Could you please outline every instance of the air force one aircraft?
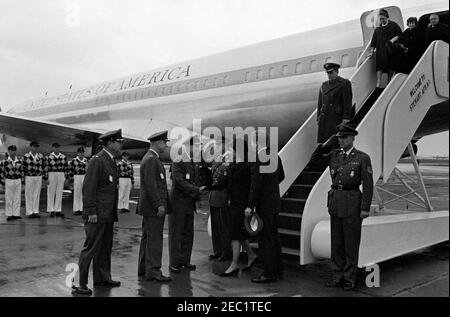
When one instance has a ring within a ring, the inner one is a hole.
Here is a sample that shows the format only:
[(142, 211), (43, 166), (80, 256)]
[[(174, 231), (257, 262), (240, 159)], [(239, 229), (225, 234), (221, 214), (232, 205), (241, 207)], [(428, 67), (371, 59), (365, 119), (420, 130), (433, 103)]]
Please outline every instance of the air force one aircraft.
[[(376, 21), (376, 11), (363, 13), (360, 20), (355, 20), (270, 41), (237, 49), (227, 52), (105, 82), (83, 89), (56, 96), (41, 98), (25, 102), (12, 108), (6, 113), (0, 113), (0, 130), (4, 150), (10, 144), (18, 144), (21, 151), (26, 151), (29, 140), (36, 140), (47, 145), (57, 141), (63, 145), (66, 151), (71, 152), (79, 145), (91, 146), (98, 135), (112, 129), (121, 128), (127, 141), (124, 147), (139, 157), (147, 146), (146, 138), (154, 132), (181, 126), (191, 128), (193, 119), (202, 119), (202, 126), (226, 127), (279, 127), (279, 147), (282, 148), (315, 110), (320, 83), (327, 79), (321, 65), (328, 61), (336, 61), (342, 65), (341, 76), (349, 78), (355, 71), (373, 32)], [(418, 139), (426, 135), (448, 130), (448, 101), (432, 107), (413, 137)], [(392, 19), (403, 26), (403, 19), (412, 16), (421, 17), (420, 24), (426, 26), (429, 13), (438, 12), (445, 24), (448, 20), (448, 4), (446, 2), (409, 9), (403, 13), (396, 7), (389, 8)]]
[[(410, 74), (395, 74), (380, 96), (373, 94), (376, 84), (375, 57), (367, 58), (371, 37), (376, 26), (378, 10), (364, 12), (359, 19), (234, 50), (224, 53), (105, 82), (91, 87), (57, 96), (31, 100), (13, 108), (7, 113), (0, 113), (0, 131), (4, 147), (15, 142), (24, 152), (28, 147), (28, 141), (35, 140), (47, 145), (56, 141), (65, 146), (64, 151), (70, 152), (80, 145), (95, 146), (95, 138), (105, 131), (122, 128), (126, 142), (125, 147), (138, 158), (148, 148), (147, 137), (157, 131), (182, 127), (193, 130), (193, 119), (201, 119), (202, 127), (219, 127), (222, 131), (227, 127), (278, 127), (280, 155), (286, 176), (280, 187), (282, 198), (282, 210), (279, 215), (279, 231), (283, 253), (299, 256), (299, 264), (312, 263), (318, 259), (330, 257), (330, 226), (326, 200), (331, 181), (328, 169), (318, 171), (307, 168), (316, 144), (317, 127), (316, 112), (319, 86), (326, 78), (322, 65), (330, 60), (342, 64), (341, 75), (351, 80), (358, 135), (355, 146), (368, 154), (372, 160), (374, 181), (387, 181), (406, 148), (415, 162), (413, 142), (424, 136), (449, 130), (449, 49), (446, 41), (435, 41), (430, 44)], [(358, 265), (362, 267), (447, 240), (449, 236), (449, 211), (432, 211), (418, 165), (414, 164), (425, 196), (419, 198), (428, 212), (392, 214), (384, 214), (364, 219)], [(392, 19), (403, 28), (405, 18), (412, 16), (418, 17), (420, 26), (426, 28), (431, 13), (437, 13), (443, 23), (448, 24), (449, 16), (448, 3), (444, 2), (403, 10), (397, 7), (386, 7)], [(383, 202), (379, 200), (380, 210)]]

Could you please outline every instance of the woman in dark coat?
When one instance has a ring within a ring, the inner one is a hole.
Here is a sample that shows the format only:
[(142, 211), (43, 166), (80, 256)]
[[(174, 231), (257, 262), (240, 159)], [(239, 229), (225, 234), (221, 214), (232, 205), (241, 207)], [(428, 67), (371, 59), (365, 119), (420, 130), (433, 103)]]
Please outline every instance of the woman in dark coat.
[(248, 236), (244, 226), (245, 209), (248, 205), (251, 182), (251, 166), (247, 159), (248, 151), (248, 145), (245, 143), (244, 155), (236, 151), (236, 142), (233, 147), (233, 162), (229, 164), (227, 176), (218, 180), (218, 182), (208, 187), (208, 190), (220, 190), (227, 189), (229, 204), (228, 210), (229, 214), (229, 234), (231, 242), (232, 252), (232, 262), (225, 272), (220, 275), (226, 277), (237, 275), (239, 271), (238, 263), (240, 252), (240, 246), (244, 248), (248, 256), (248, 267), (251, 267), (258, 258), (249, 245)]
[(404, 31), (400, 37), (400, 45), (404, 52), (402, 55), (403, 66), (401, 71), (407, 74), (409, 74), (415, 66), (420, 59), (423, 54), (425, 50), (425, 38), (424, 33), (418, 26), (418, 20), (414, 17), (410, 17), (407, 21), (408, 28)]
[(394, 44), (402, 33), (401, 28), (394, 22), (389, 20), (389, 14), (385, 9), (381, 9), (379, 13), (379, 18), (380, 26), (375, 29), (370, 46), (371, 46), (370, 57), (375, 51), (376, 57), (377, 84), (377, 88), (382, 88), (381, 85), (382, 74), (387, 72), (389, 81), (398, 69), (398, 53), (395, 52), (396, 48)]

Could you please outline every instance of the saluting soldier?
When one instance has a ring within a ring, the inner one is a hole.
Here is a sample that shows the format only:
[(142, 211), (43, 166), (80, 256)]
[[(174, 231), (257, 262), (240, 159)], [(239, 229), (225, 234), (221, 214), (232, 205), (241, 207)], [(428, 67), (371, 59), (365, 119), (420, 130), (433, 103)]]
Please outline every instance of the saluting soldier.
[(327, 63), (323, 65), (329, 80), (323, 83), (320, 89), (318, 100), (317, 116), (318, 128), (318, 132), (317, 143), (323, 143), (330, 138), (330, 136), (334, 134), (337, 126), (341, 123), (347, 123), (352, 117), (352, 89), (350, 81), (339, 76), (339, 71), (340, 65), (335, 63)]
[(170, 261), (169, 270), (174, 273), (179, 273), (183, 267), (189, 270), (195, 270), (196, 266), (190, 263), (193, 244), (194, 232), (193, 228), (194, 224), (194, 214), (196, 211), (196, 203), (199, 199), (200, 193), (202, 193), (206, 187), (200, 186), (198, 162), (194, 162), (194, 154), (199, 153), (201, 144), (200, 140), (197, 136), (190, 138), (190, 153), (184, 153), (188, 157), (179, 162), (172, 163), (172, 182), (171, 197), (172, 212), (169, 216), (169, 247)]
[(159, 157), (160, 154), (165, 151), (168, 131), (163, 131), (154, 134), (147, 139), (150, 141), (150, 148), (142, 160), (140, 168), (140, 195), (138, 209), (138, 214), (143, 216), (142, 229), (142, 237), (139, 252), (138, 275), (143, 276), (148, 280), (154, 280), (160, 282), (170, 282), (171, 278), (163, 275), (161, 271), (161, 261), (163, 249), (163, 234), (165, 215), (170, 212), (170, 208), (166, 177), (166, 171)]
[(87, 286), (89, 269), (91, 261), (93, 260), (93, 274), (94, 286), (118, 287), (122, 284), (118, 281), (114, 281), (111, 276), (111, 255), (113, 239), (113, 228), (114, 222), (118, 221), (117, 208), (117, 198), (118, 176), (116, 163), (114, 157), (119, 154), (122, 146), (122, 138), (121, 129), (102, 134), (99, 139), (104, 145), (102, 151), (92, 157), (87, 169), (83, 185), (83, 218), (85, 225), (86, 238), (79, 259), (79, 287), (73, 286), (74, 293), (84, 295), (92, 295), (92, 291)]
[[(325, 159), (328, 163), (332, 180), (332, 187), (328, 194), (328, 208), (331, 219), (331, 262), (333, 273), (333, 279), (327, 283), (327, 287), (343, 286), (346, 291), (354, 288), (357, 276), (357, 270), (361, 232), (362, 220), (369, 216), (370, 209), (373, 193), (373, 175), (370, 157), (365, 153), (356, 149), (353, 145), (355, 136), (359, 133), (348, 124), (340, 124), (337, 129), (337, 136), (341, 149), (332, 149), (334, 135), (326, 143), (319, 145), (311, 160)], [(359, 188), (362, 182), (362, 193)]]
[(73, 183), (73, 215), (81, 215), (83, 208), (83, 200), (82, 189), (88, 163), (88, 159), (84, 155), (85, 151), (84, 147), (77, 148), (77, 156), (70, 161), (68, 170), (70, 182)]
[(39, 212), (40, 192), (41, 194), (42, 182), (43, 178), (46, 179), (44, 168), (45, 160), (42, 154), (37, 152), (40, 146), (37, 141), (32, 141), (30, 144), (30, 152), (26, 153), (23, 157), (23, 164), (25, 179), (25, 192), (26, 214), (29, 218), (40, 218)]
[(44, 169), (47, 180), (47, 212), (50, 213), (50, 217), (63, 217), (62, 208), (62, 198), (65, 180), (68, 173), (68, 164), (66, 156), (59, 151), (60, 144), (56, 142), (51, 145), (53, 150), (45, 159), (45, 165)]
[(11, 144), (8, 148), (8, 155), (6, 159), (0, 162), (0, 182), (5, 188), (5, 214), (8, 221), (19, 219), (21, 219), (20, 213), (21, 201), (21, 193), (22, 183), (24, 179), (24, 173), (22, 160), (17, 157), (16, 154), (17, 147)]
[(134, 174), (133, 165), (128, 160), (129, 156), (128, 152), (122, 152), (122, 160), (119, 162), (117, 164), (119, 175), (119, 191), (118, 208), (121, 213), (129, 213), (129, 199), (131, 190), (134, 184)]

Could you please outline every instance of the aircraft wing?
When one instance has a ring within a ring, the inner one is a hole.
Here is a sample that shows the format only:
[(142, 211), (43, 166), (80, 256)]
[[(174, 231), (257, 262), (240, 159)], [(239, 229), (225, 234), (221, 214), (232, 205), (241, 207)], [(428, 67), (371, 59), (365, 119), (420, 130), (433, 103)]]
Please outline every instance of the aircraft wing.
[[(42, 143), (52, 144), (53, 142), (57, 142), (63, 145), (86, 145), (91, 144), (100, 135), (108, 131), (97, 129), (87, 129), (83, 127), (79, 127), (32, 119), (12, 114), (0, 113), (0, 133), (26, 140), (35, 140)], [(137, 147), (143, 147), (149, 143), (145, 140), (123, 134), (126, 144), (132, 144)]]

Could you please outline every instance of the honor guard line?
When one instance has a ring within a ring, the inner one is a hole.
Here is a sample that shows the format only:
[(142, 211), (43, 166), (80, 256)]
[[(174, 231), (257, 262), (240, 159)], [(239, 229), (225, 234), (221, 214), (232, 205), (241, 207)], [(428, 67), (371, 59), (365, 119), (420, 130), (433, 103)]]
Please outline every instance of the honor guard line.
[[(331, 184), (329, 170), (313, 171), (305, 169), (316, 147), (317, 125), (316, 118), (317, 98), (320, 85), (326, 79), (321, 65), (330, 61), (341, 64), (340, 75), (350, 80), (353, 92), (353, 105), (358, 118), (356, 148), (368, 154), (372, 160), (374, 181), (387, 182), (391, 174), (399, 178), (406, 187), (410, 186), (395, 166), (406, 152), (411, 158), (417, 175), (420, 191), (412, 190), (424, 212), (392, 211), (380, 197), (381, 186), (376, 186), (372, 216), (364, 220), (358, 266), (363, 267), (447, 240), (449, 236), (449, 210), (433, 211), (415, 156), (415, 143), (422, 137), (448, 130), (449, 58), (448, 44), (442, 41), (432, 41), (410, 74), (398, 74), (389, 82), (380, 96), (371, 98), (376, 85), (375, 57), (368, 57), (370, 40), (375, 28), (379, 7), (354, 20), (245, 47), (199, 59), (101, 83), (75, 92), (32, 100), (13, 107), (6, 113), (0, 113), (1, 153), (11, 144), (18, 144), (18, 155), (25, 153), (29, 140), (38, 140), (44, 153), (53, 142), (58, 142), (65, 153), (75, 153), (80, 145), (86, 146), (87, 156), (98, 145), (95, 141), (99, 135), (114, 128), (121, 128), (125, 139), (124, 148), (132, 158), (140, 159), (148, 148), (146, 137), (158, 131), (182, 127), (192, 130), (193, 119), (201, 119), (204, 126), (218, 127), (222, 132), (227, 127), (278, 127), (279, 154), (283, 162), (286, 178), (279, 186), (282, 197), (282, 211), (279, 216), (279, 231), (284, 253), (296, 256), (302, 266), (330, 256), (330, 226), (326, 203), (327, 194)], [(419, 27), (426, 27), (430, 14), (437, 13), (443, 23), (448, 24), (448, 2), (441, 2), (412, 8), (386, 7), (391, 19), (403, 29), (407, 16), (419, 17)], [(162, 159), (169, 159), (170, 147), (165, 155)]]

